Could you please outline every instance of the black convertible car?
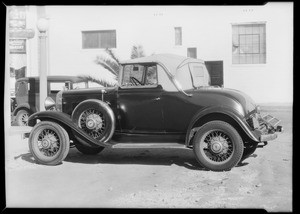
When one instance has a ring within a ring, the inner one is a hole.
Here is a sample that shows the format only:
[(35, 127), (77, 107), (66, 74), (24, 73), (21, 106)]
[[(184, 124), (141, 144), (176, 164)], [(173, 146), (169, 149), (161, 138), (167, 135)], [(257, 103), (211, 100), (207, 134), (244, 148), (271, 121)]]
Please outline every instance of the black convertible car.
[(266, 142), (277, 138), (276, 132), (282, 131), (282, 127), (278, 126), (279, 120), (269, 115), (261, 116), (259, 108), (250, 97), (239, 91), (210, 86), (210, 77), (203, 60), (169, 54), (160, 54), (147, 57), (139, 58), (122, 62), (118, 85), (114, 87), (60, 91), (56, 96), (56, 101), (48, 97), (45, 102), (46, 109), (55, 107), (57, 111), (45, 111), (36, 113), (30, 116), (28, 124), (33, 127), (29, 137), (29, 149), (38, 163), (53, 165), (60, 163), (67, 156), (71, 141), (79, 151), (85, 154), (97, 154), (106, 147), (119, 148), (178, 148), (193, 149), (198, 162), (207, 169), (217, 171), (229, 170), (241, 161), (253, 153), (258, 146), (265, 146)]

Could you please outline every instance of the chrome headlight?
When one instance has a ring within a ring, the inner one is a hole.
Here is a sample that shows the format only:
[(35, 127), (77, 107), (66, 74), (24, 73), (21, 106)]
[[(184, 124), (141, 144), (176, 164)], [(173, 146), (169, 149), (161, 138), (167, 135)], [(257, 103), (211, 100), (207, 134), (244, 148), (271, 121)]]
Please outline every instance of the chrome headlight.
[(62, 111), (62, 95), (63, 91), (59, 91), (56, 96), (56, 107), (57, 111)]
[(256, 107), (256, 111), (259, 115), (261, 112), (261, 108), (258, 104)]
[(258, 113), (255, 113), (251, 114), (247, 120), (246, 120), (250, 127), (254, 129), (258, 129), (260, 127), (259, 118), (260, 120), (260, 115)]
[(54, 106), (55, 108), (55, 102), (51, 97), (47, 97), (45, 100), (44, 105), (46, 110), (52, 110), (53, 108)]

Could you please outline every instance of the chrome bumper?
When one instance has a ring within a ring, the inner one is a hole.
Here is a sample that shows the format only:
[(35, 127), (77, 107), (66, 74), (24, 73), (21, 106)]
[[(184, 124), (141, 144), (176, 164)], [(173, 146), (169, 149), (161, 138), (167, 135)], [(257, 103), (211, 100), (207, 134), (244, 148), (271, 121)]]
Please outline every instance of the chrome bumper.
[(261, 141), (259, 142), (263, 142), (273, 140), (277, 138), (277, 134), (273, 133), (275, 134), (269, 134), (261, 135), (259, 140)]
[(252, 127), (253, 128), (259, 142), (265, 142), (273, 140), (277, 138), (277, 136), (276, 132), (283, 132), (283, 127), (278, 125), (281, 121), (278, 119), (268, 114), (264, 115), (260, 115), (259, 113), (254, 113), (256, 114), (252, 114), (247, 121), (251, 128)]
[[(261, 143), (262, 142), (273, 140), (277, 138), (277, 134), (275, 133), (271, 133), (267, 134), (262, 134), (259, 139)], [(271, 131), (279, 132), (283, 132), (283, 127), (281, 126), (272, 127), (275, 128)]]

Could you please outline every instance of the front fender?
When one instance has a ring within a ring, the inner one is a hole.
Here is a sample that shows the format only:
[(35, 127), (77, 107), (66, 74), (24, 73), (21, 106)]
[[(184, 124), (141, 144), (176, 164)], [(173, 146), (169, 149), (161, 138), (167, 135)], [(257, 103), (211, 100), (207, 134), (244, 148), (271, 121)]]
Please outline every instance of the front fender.
[(234, 108), (226, 106), (216, 106), (212, 107), (208, 107), (197, 112), (192, 119), (188, 127), (186, 138), (186, 145), (188, 145), (191, 138), (191, 132), (194, 127), (195, 123), (203, 118), (208, 115), (217, 114), (222, 114), (228, 116), (234, 120), (250, 138), (254, 141), (259, 142), (259, 136), (258, 136), (253, 132), (251, 130), (245, 122), (244, 123), (243, 117), (241, 113), (237, 107), (237, 110)]
[(106, 147), (110, 145), (96, 140), (94, 139), (82, 130), (74, 123), (69, 115), (62, 112), (54, 111), (42, 111), (32, 114), (28, 119), (28, 126), (33, 126), (37, 123), (37, 119), (41, 120), (42, 121), (51, 121), (55, 122), (59, 124), (66, 129), (72, 130), (72, 134), (74, 134), (76, 138), (79, 138), (81, 142), (82, 141), (93, 147), (97, 147), (101, 146)]
[(13, 114), (15, 117), (17, 113), (17, 112), (22, 109), (26, 109), (27, 110), (31, 112), (29, 113), (33, 113), (34, 111), (34, 109), (31, 109), (30, 105), (27, 103), (23, 103), (19, 105), (14, 109)]

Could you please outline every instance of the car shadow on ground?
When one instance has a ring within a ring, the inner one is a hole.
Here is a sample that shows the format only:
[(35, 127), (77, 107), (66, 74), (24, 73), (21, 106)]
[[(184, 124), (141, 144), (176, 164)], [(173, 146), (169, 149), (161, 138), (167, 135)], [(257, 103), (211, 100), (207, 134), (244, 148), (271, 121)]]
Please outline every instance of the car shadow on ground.
[(152, 148), (146, 149), (113, 148), (115, 149), (106, 148), (100, 153), (96, 155), (87, 155), (80, 152), (75, 148), (71, 148), (68, 155), (65, 160), (67, 162), (79, 163), (92, 164), (100, 164), (98, 163), (107, 164), (128, 164), (151, 165), (170, 165), (174, 164), (180, 166), (193, 170), (206, 170), (204, 167), (200, 166), (195, 158), (192, 150), (184, 149), (156, 149)]
[(26, 154), (22, 154), (14, 157), (15, 161), (16, 160), (20, 158), (25, 161), (29, 162), (30, 163), (36, 163), (36, 160), (35, 162), (34, 158), (31, 153), (24, 153)]
[[(73, 163), (94, 164), (127, 164), (150, 165), (163, 165), (170, 166), (174, 164), (181, 167), (184, 167), (191, 170), (196, 170), (209, 171), (201, 166), (197, 161), (192, 150), (186, 149), (121, 149), (111, 149), (107, 148), (100, 153), (96, 155), (87, 155), (80, 152), (75, 148), (70, 148), (69, 154), (64, 161)], [(15, 160), (20, 158), (25, 161), (31, 163), (37, 163), (31, 153), (26, 153), (14, 157)], [(244, 160), (239, 163), (236, 167), (242, 167), (250, 164)], [(256, 157), (256, 155), (254, 154), (249, 157)]]
[[(70, 148), (69, 154), (64, 161), (67, 162), (89, 164), (127, 164), (150, 165), (165, 165), (170, 166), (174, 164), (178, 166), (184, 167), (188, 169), (195, 170), (199, 170), (208, 171), (199, 164), (195, 158), (192, 150), (184, 149), (116, 149), (118, 148), (110, 149), (108, 148), (96, 155), (87, 155), (80, 152), (75, 148)], [(15, 160), (20, 158), (25, 161), (31, 163), (37, 163), (31, 153), (25, 153), (14, 157)]]

